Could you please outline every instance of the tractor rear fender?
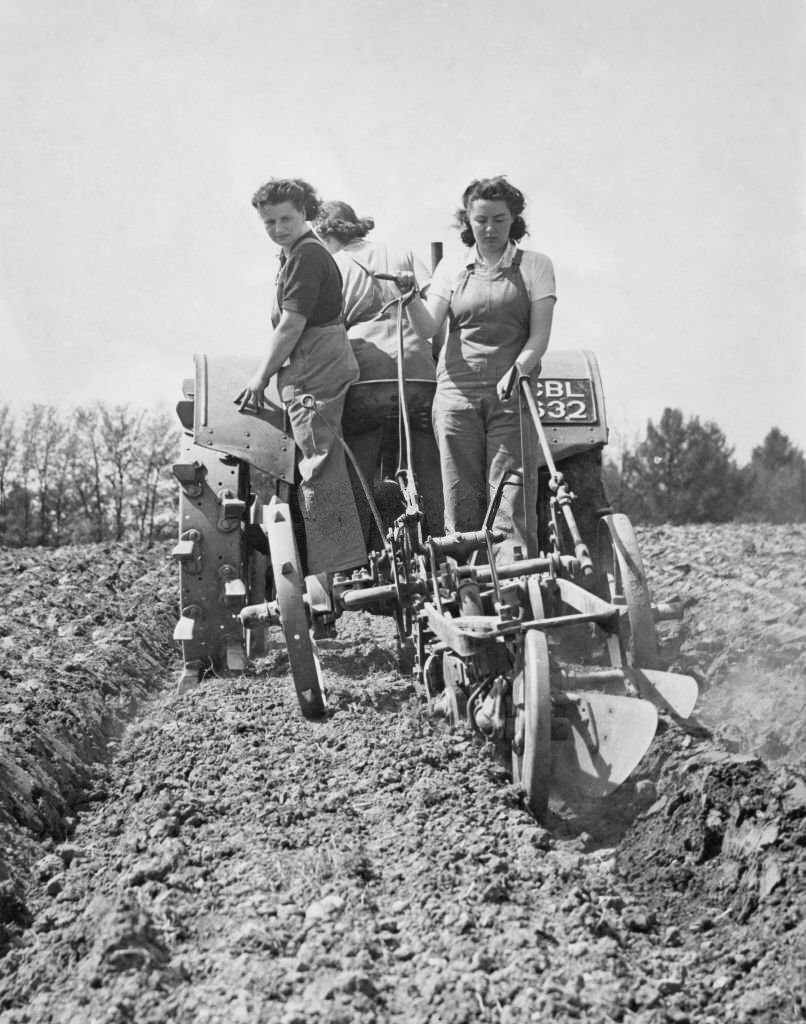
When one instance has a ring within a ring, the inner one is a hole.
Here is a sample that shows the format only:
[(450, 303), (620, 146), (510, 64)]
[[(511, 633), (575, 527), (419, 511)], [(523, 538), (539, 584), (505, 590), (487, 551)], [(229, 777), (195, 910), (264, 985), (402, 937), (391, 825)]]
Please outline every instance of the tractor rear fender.
[[(542, 371), (535, 384), (540, 417), (555, 462), (560, 462), (570, 456), (601, 447), (607, 443), (608, 435), (603, 389), (597, 359), (589, 350), (559, 350), (548, 350), (542, 361)], [(541, 455), (539, 465), (544, 465), (545, 461)]]
[[(259, 412), (241, 411), (234, 400), (254, 372), (255, 362), (254, 357), (212, 357), (195, 355), (195, 382), (186, 382), (185, 393), (186, 400), (177, 407), (180, 418), (198, 446), (238, 458), (275, 478), (294, 483), (295, 450), (293, 439), (285, 428), (285, 412), (272, 383), (267, 392), (265, 408)], [(193, 405), (191, 425), (189, 404)]]
[[(261, 412), (241, 412), (233, 400), (255, 369), (251, 357), (211, 357), (196, 354), (192, 397), (186, 386), (186, 401), (180, 404), (180, 418), (187, 429), (191, 430), (189, 406), (192, 400), (192, 436), (198, 446), (234, 456), (279, 479), (294, 482), (294, 441), (285, 430), (284, 411), (272, 384), (267, 393), (267, 404)], [(601, 447), (607, 442), (608, 433), (602, 384), (596, 356), (588, 350), (553, 350), (544, 355), (541, 375), (535, 383), (541, 418), (555, 461), (560, 462), (570, 456)]]

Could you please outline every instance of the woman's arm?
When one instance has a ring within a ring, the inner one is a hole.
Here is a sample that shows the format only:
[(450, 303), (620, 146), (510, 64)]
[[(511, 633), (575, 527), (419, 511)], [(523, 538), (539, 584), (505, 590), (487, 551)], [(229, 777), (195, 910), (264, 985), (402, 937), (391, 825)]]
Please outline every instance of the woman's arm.
[(414, 297), (406, 306), (409, 322), (422, 341), (427, 341), (439, 333), (445, 321), (449, 308), (449, 302), (440, 296), (429, 294), (425, 301), (418, 296)]
[[(517, 368), (517, 376), (530, 375), (538, 365), (548, 346), (551, 331), (554, 307), (556, 300), (554, 296), (547, 296), (531, 303), (529, 336), (514, 364)], [(502, 376), (497, 385), (497, 394), (502, 401), (507, 400), (507, 391), (510, 386), (512, 372), (511, 368)], [(513, 388), (509, 397), (517, 392), (517, 388)]]
[(300, 313), (284, 310), (269, 342), (266, 355), (258, 370), (234, 401), (241, 403), (241, 410), (252, 402), (257, 410), (264, 408), (264, 391), (270, 379), (280, 368), (292, 352), (305, 328), (308, 319)]

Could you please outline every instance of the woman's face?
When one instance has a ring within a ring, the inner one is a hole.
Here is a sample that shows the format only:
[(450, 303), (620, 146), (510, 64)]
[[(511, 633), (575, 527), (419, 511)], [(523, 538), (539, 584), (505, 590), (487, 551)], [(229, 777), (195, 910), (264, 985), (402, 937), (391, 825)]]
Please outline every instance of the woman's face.
[(467, 212), (469, 222), (475, 241), (481, 251), (503, 252), (509, 240), (509, 232), (514, 219), (505, 201), (499, 200), (476, 199), (471, 202)]
[(272, 241), (287, 251), (307, 231), (307, 222), (303, 211), (298, 210), (292, 202), (286, 201), (275, 205), (262, 205), (259, 211), (265, 227)]

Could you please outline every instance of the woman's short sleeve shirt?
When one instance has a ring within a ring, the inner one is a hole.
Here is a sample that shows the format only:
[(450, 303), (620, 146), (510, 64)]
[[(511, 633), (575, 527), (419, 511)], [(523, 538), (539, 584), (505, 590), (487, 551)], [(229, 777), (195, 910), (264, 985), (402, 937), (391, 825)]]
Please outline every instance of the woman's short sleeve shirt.
[(417, 288), (421, 291), (428, 286), (431, 276), (424, 264), (412, 251), (390, 249), (379, 243), (358, 239), (344, 246), (334, 257), (341, 272), (343, 280), (343, 296), (345, 321), (347, 326), (372, 319), (385, 304), (399, 297), (400, 292), (392, 282), (377, 280), (370, 276), (375, 273), (394, 274), (409, 272), (414, 273)]
[[(521, 250), (520, 270), (530, 301), (534, 302), (543, 298), (552, 297), (556, 299), (556, 285), (553, 264), (547, 255), (529, 250)], [(469, 247), (457, 256), (444, 258), (435, 270), (430, 287), (430, 293), (450, 302), (451, 297), (465, 270), (476, 265), (478, 258), (476, 247)], [(500, 264), (504, 267), (510, 266), (517, 247), (511, 242)]]
[(318, 326), (339, 320), (342, 308), (342, 281), (338, 267), (328, 251), (312, 232), (307, 232), (293, 246), (278, 275), (276, 286), (277, 309), (303, 315), (310, 326)]

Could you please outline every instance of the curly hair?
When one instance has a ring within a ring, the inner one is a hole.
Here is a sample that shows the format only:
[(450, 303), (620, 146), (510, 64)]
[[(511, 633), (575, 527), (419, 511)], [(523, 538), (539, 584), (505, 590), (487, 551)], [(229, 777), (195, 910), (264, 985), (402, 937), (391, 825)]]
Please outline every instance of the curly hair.
[(468, 215), (471, 204), (476, 200), (499, 200), (505, 202), (513, 219), (509, 234), (510, 241), (519, 241), (527, 232), (527, 227), (522, 215), (526, 203), (522, 192), (507, 181), (505, 176), (501, 175), (490, 178), (474, 179), (463, 192), (461, 208), (456, 212), (456, 222), (463, 245), (472, 246), (475, 241)]
[(321, 202), (314, 188), (305, 180), (298, 178), (294, 179), (272, 179), (258, 189), (253, 196), (251, 201), (253, 206), (259, 211), (263, 207), (269, 205), (277, 205), (284, 202), (291, 202), (296, 209), (304, 214), (306, 220), (313, 220), (319, 213)]
[(347, 203), (340, 201), (330, 201), (322, 204), (320, 212), (314, 226), (320, 237), (334, 236), (339, 242), (345, 244), (357, 238), (363, 238), (375, 227), (374, 219), (370, 217), (358, 218), (353, 208)]

